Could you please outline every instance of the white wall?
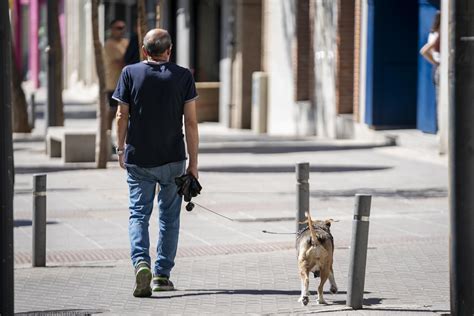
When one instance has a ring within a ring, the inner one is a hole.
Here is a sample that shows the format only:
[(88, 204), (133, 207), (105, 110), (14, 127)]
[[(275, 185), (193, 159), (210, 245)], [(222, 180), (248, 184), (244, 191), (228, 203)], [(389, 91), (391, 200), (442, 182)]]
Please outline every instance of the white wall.
[(232, 33), (235, 26), (235, 8), (230, 1), (222, 1), (221, 24), (221, 55), (219, 71), (220, 82), (219, 99), (219, 122), (226, 127), (230, 127), (230, 111), (229, 109), (232, 98), (231, 93), (231, 79), (232, 59), (230, 49), (229, 42), (235, 39)]
[(268, 73), (269, 77), (268, 88), (268, 123), (267, 130), (269, 134), (280, 134), (293, 135), (297, 132), (296, 111), (297, 108), (294, 99), (294, 82), (292, 64), (292, 47), (295, 36), (295, 0), (264, 0), (264, 24), (263, 67), (264, 71)]
[(95, 61), (92, 37), (91, 4), (91, 0), (79, 0), (77, 1), (65, 1), (65, 16), (66, 26), (64, 58), (65, 58), (65, 88), (89, 87), (97, 85), (97, 79), (95, 67)]
[(442, 0), (441, 5), (441, 40), (440, 54), (441, 58), (440, 69), (440, 73), (438, 109), (438, 130), (439, 152), (443, 154), (448, 152), (448, 140), (449, 100), (449, 83), (450, 73), (452, 73), (452, 69), (450, 69), (449, 58), (449, 44), (450, 40), (449, 35), (449, 25), (454, 21), (449, 21), (450, 11), (449, 5), (450, 0)]
[(332, 138), (336, 138), (336, 56), (337, 15), (337, 1), (329, 0), (316, 0), (314, 34), (315, 68), (315, 88), (316, 100), (317, 122), (317, 132), (319, 136)]

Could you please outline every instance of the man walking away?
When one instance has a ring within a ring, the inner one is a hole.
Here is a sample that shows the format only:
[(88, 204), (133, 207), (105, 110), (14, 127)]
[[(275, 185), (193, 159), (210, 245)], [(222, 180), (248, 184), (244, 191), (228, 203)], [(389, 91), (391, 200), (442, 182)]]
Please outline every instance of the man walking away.
[[(175, 183), (175, 178), (185, 174), (186, 156), (182, 128), (184, 115), (185, 135), (189, 158), (186, 172), (198, 178), (198, 131), (195, 104), (197, 96), (194, 80), (190, 70), (169, 62), (172, 46), (171, 38), (167, 31), (162, 29), (153, 29), (145, 35), (142, 46), (146, 61), (127, 66), (123, 70), (113, 97), (119, 104), (117, 114), (117, 150), (120, 166), (127, 170), (127, 180), (129, 187), (129, 233), (131, 248), (131, 258), (135, 271), (136, 282), (133, 295), (137, 297), (151, 296), (153, 291), (173, 290), (175, 285), (169, 280), (177, 250), (182, 198), (177, 194), (178, 189)], [(156, 249), (157, 255), (153, 272), (153, 290), (150, 286), (151, 275), (149, 249), (150, 245), (148, 228), (153, 206), (156, 184), (161, 188), (157, 198), (159, 211), (159, 236)]]

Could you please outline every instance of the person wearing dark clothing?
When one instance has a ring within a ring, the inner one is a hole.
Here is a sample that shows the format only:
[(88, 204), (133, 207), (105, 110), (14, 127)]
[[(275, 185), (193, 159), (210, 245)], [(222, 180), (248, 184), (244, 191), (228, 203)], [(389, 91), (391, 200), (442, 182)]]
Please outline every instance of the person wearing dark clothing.
[[(138, 297), (152, 296), (152, 291), (174, 290), (174, 286), (169, 277), (174, 264), (178, 242), (182, 198), (179, 194), (175, 179), (186, 173), (198, 178), (197, 158), (198, 154), (198, 133), (195, 102), (197, 95), (194, 79), (190, 71), (169, 61), (172, 45), (170, 36), (166, 30), (155, 29), (148, 32), (143, 41), (143, 52), (146, 57), (145, 61), (126, 66), (122, 71), (119, 81), (113, 96), (119, 103), (117, 114), (117, 151), (120, 166), (127, 170), (127, 180), (129, 188), (129, 234), (131, 249), (131, 260), (135, 270), (135, 287), (132, 295)], [(161, 189), (158, 195), (159, 221), (159, 237), (157, 245), (157, 258), (155, 262), (152, 276), (149, 249), (150, 245), (148, 228), (153, 206), (157, 183)], [(186, 170), (186, 149), (187, 148), (189, 160)], [(185, 138), (183, 134), (183, 116), (184, 122)]]
[(138, 39), (138, 35), (137, 33), (133, 33), (130, 38), (130, 40), (126, 51), (124, 57), (125, 64), (128, 65), (134, 64), (139, 62), (140, 60), (139, 45)]

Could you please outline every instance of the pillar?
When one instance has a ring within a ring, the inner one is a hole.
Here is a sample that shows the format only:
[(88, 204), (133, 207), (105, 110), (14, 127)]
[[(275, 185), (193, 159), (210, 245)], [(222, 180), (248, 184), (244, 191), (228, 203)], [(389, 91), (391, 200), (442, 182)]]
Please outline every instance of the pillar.
[(29, 61), (30, 79), (33, 83), (33, 88), (39, 88), (39, 72), (40, 68), (39, 59), (38, 38), (39, 20), (40, 0), (30, 0), (30, 18), (29, 41), (30, 45), (29, 50)]
[(236, 10), (236, 37), (235, 58), (233, 62), (232, 77), (233, 85), (232, 92), (231, 127), (236, 128), (251, 129), (251, 103), (252, 81), (252, 73), (261, 70), (262, 46), (262, 0), (238, 0)]
[(178, 0), (178, 6), (176, 14), (176, 60), (177, 64), (183, 67), (192, 68), (192, 57), (191, 50), (192, 46), (191, 25), (191, 5), (190, 0)]

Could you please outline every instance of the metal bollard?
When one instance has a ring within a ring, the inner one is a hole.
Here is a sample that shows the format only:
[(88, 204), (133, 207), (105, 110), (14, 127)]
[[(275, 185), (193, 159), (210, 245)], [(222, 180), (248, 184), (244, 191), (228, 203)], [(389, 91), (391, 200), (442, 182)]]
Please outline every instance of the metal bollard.
[(346, 305), (351, 307), (354, 309), (361, 309), (363, 304), (363, 298), (365, 279), (366, 264), (368, 240), (369, 224), (369, 219), (371, 203), (371, 195), (357, 194), (355, 202), (354, 215), (352, 231), (351, 252), (350, 257)]
[(309, 182), (308, 184), (309, 176), (309, 163), (305, 162), (306, 163), (298, 163), (296, 166), (297, 190), (297, 203), (296, 226), (296, 230), (298, 231), (304, 227), (305, 227), (305, 224), (299, 224), (306, 219), (305, 212), (309, 211)]
[(28, 122), (31, 129), (34, 129), (35, 127), (35, 120), (36, 110), (35, 95), (33, 92), (30, 96), (30, 103), (28, 109), (29, 110), (28, 117)]
[(32, 244), (33, 248), (32, 253), (32, 267), (45, 267), (46, 263), (46, 174), (35, 174), (33, 177), (33, 215), (32, 228), (33, 232), (32, 237)]

